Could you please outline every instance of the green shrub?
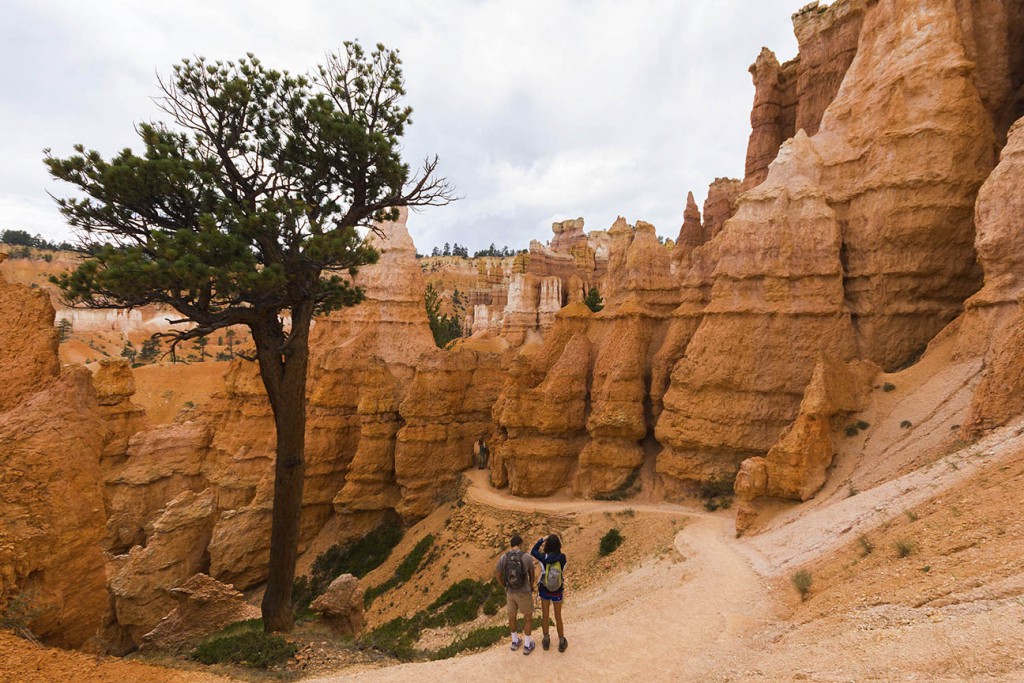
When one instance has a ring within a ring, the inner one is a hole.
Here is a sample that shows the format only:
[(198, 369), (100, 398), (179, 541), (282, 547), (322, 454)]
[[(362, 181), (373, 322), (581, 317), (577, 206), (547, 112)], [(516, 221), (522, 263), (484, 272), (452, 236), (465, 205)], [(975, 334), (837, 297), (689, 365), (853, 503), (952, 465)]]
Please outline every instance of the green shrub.
[(350, 573), (360, 579), (384, 562), (403, 537), (403, 529), (399, 524), (385, 523), (376, 529), (347, 547), (334, 545), (314, 560), (312, 570), (313, 576), (330, 576), (332, 580), (343, 574)]
[(864, 557), (872, 553), (875, 547), (873, 543), (866, 537), (868, 536), (862, 534), (858, 539), (858, 542), (861, 548), (862, 554)]
[(222, 663), (227, 663), (263, 669), (267, 669), (284, 663), (297, 653), (298, 646), (280, 637), (263, 633), (261, 620), (256, 619), (229, 626), (216, 636), (196, 647), (188, 657), (193, 660), (208, 665)]
[(423, 627), (423, 611), (410, 618), (399, 617), (391, 620), (364, 635), (362, 639), (363, 644), (401, 659), (411, 659), (414, 654), (414, 645), (418, 639)]
[(913, 544), (908, 541), (900, 539), (894, 542), (894, 546), (896, 550), (898, 557), (903, 558), (907, 557), (913, 553), (914, 549)]
[(845, 427), (844, 432), (847, 437), (856, 437), (859, 433), (859, 429), (853, 423)]
[(618, 528), (611, 528), (600, 540), (599, 553), (602, 557), (610, 554), (620, 547), (624, 539)]
[(395, 574), (402, 582), (409, 581), (419, 568), (423, 560), (434, 541), (434, 535), (428, 534), (416, 544), (413, 549), (396, 569)]
[(420, 567), (428, 551), (434, 542), (433, 534), (428, 534), (416, 544), (410, 552), (402, 561), (396, 569), (393, 576), (376, 586), (367, 588), (364, 592), (364, 608), (369, 608), (377, 597), (409, 581)]
[(909, 510), (905, 510), (904, 512), (908, 519), (912, 522), (919, 520), (919, 515), (913, 511)]
[(43, 612), (37, 605), (37, 593), (28, 589), (11, 595), (0, 609), (0, 629), (10, 630), (22, 637), (31, 640), (35, 639), (28, 625)]
[(713, 475), (699, 484), (698, 489), (698, 496), (704, 500), (704, 508), (709, 511), (714, 511), (720, 508), (727, 509), (731, 506), (735, 483), (735, 474), (728, 476)]
[(907, 420), (902, 420), (900, 423), (900, 428), (903, 429), (907, 429), (911, 427), (912, 427), (912, 425), (911, 421)]
[(889, 382), (885, 382), (883, 385), (883, 391), (888, 392), (890, 392), (896, 389), (895, 385)]
[(735, 484), (735, 474), (728, 476), (723, 476), (713, 475), (699, 484), (698, 491), (700, 498), (707, 499), (724, 496), (729, 496), (733, 493)]
[(870, 424), (863, 420), (858, 420), (854, 425), (860, 430), (865, 430), (869, 428)]
[(445, 608), (441, 614), (444, 624), (452, 625), (474, 620), (482, 608), (485, 614), (492, 615), (496, 614), (505, 601), (505, 592), (495, 580), (484, 582), (469, 579), (465, 579), (449, 587), (427, 608), (427, 612), (436, 611)]
[[(496, 614), (505, 600), (505, 592), (494, 580), (483, 582), (470, 579), (465, 579), (450, 586), (433, 602), (426, 608), (409, 617), (402, 617), (391, 620), (363, 636), (361, 641), (364, 645), (403, 659), (412, 659), (416, 654), (415, 645), (424, 629), (445, 626), (452, 626), (471, 621), (477, 617), (481, 609), (488, 615)], [(484, 642), (481, 635), (490, 629), (478, 629), (460, 640), (430, 655), (433, 659), (449, 657), (465, 649), (489, 645), (496, 641)], [(501, 626), (498, 633), (507, 633), (506, 627)]]
[(389, 556), (393, 549), (402, 539), (404, 532), (398, 519), (389, 519), (362, 538), (347, 546), (334, 545), (316, 557), (312, 565), (310, 576), (297, 577), (293, 585), (293, 603), (297, 617), (306, 619), (312, 615), (309, 609), (310, 603), (325, 591), (332, 581), (343, 574), (350, 573), (360, 579), (382, 564)]
[(847, 497), (852, 497), (858, 495), (860, 491), (852, 482), (848, 482), (847, 487)]
[(800, 570), (793, 574), (791, 578), (791, 582), (801, 596), (801, 600), (804, 601), (809, 593), (811, 587), (813, 583), (813, 578), (811, 574), (808, 570)]
[(430, 654), (430, 659), (435, 660), (450, 658), (463, 651), (488, 647), (498, 642), (509, 633), (506, 625), (480, 628), (472, 631), (462, 638), (445, 647), (440, 648)]

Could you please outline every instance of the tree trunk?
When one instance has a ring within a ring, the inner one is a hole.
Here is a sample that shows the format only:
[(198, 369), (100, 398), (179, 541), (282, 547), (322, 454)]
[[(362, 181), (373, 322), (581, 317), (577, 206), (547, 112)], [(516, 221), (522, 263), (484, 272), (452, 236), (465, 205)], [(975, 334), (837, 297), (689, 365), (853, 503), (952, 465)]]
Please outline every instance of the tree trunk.
[(265, 632), (291, 631), (294, 619), (291, 597), (298, 551), (305, 469), (304, 453), (306, 412), (306, 384), (308, 364), (308, 334), (310, 315), (305, 311), (293, 310), (293, 328), (286, 343), (281, 323), (276, 319), (253, 329), (262, 378), (274, 413), (276, 432), (275, 476), (268, 581), (261, 607)]

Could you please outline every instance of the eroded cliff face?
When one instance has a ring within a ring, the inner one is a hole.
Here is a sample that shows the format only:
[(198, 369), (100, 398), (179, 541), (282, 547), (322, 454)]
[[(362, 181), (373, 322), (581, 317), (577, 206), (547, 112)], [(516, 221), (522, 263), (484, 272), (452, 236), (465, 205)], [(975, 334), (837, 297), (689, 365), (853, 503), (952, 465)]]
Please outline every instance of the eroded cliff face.
[(867, 0), (839, 0), (827, 6), (812, 2), (793, 15), (794, 30), (798, 41), (799, 54), (793, 59), (781, 65), (772, 50), (764, 47), (750, 70), (755, 88), (755, 97), (751, 115), (751, 134), (748, 144), (742, 192), (763, 182), (783, 142), (802, 130), (811, 137), (818, 131), (824, 113), (835, 97), (856, 54)]
[(966, 439), (976, 438), (985, 430), (1003, 425), (1024, 412), (1024, 118), (1011, 128), (998, 165), (979, 192), (976, 210), (977, 234), (975, 244), (985, 275), (985, 286), (968, 301), (958, 332), (958, 352), (966, 357), (979, 356), (985, 360), (981, 380), (972, 401), (968, 420), (961, 430)]
[(105, 520), (102, 462), (121, 433), (122, 422), (107, 419), (110, 405), (120, 403), (112, 386), (94, 388), (90, 371), (77, 367), (60, 371), (53, 325), (54, 311), (45, 295), (23, 286), (9, 284), (0, 276), (0, 300), (5, 312), (0, 337), (0, 376), (4, 402), (0, 411), (0, 558), (0, 607), (12, 600), (23, 603), (31, 617), (29, 625), (33, 633), (51, 643), (71, 647), (83, 646), (97, 634), (109, 610), (103, 548)]
[[(427, 277), (468, 294), (470, 338), (445, 351), (435, 348), (424, 311), (425, 276), (402, 217), (382, 230), (380, 263), (359, 272), (369, 300), (316, 322), (313, 333), (301, 547), (348, 541), (395, 512), (408, 522), (425, 516), (453, 492), (479, 438), (490, 440), (493, 483), (527, 497), (568, 489), (583, 497), (618, 495), (655, 481), (654, 495), (678, 500), (707, 478), (737, 476), (740, 531), (753, 519), (752, 500), (764, 496), (806, 501), (824, 484), (844, 417), (860, 408), (874, 373), (910, 362), (954, 317), (959, 354), (986, 360), (962, 436), (969, 439), (1024, 414), (1024, 223), (1024, 124), (1007, 122), (1020, 112), (1024, 65), (1024, 8), (1019, 0), (840, 0), (825, 8), (814, 2), (793, 17), (801, 54), (783, 65), (766, 49), (752, 68), (756, 91), (745, 180), (716, 179), (701, 210), (690, 193), (675, 246), (661, 244), (651, 224), (619, 218), (607, 231), (585, 232), (582, 218), (553, 224), (553, 239), (513, 258), (426, 260)], [(102, 629), (109, 648), (125, 651), (141, 643), (183, 605), (179, 588), (199, 584), (231, 599), (265, 580), (272, 500), (273, 420), (255, 366), (238, 360), (226, 373), (224, 391), (184, 421), (150, 428), (132, 400), (132, 376), (126, 362), (106, 363), (91, 377), (83, 369), (60, 370), (46, 297), (0, 283), (0, 304), (21, 316), (0, 333), (0, 518), (13, 521), (0, 531), (0, 601), (27, 590), (42, 597), (35, 632), (61, 644), (80, 646)], [(596, 314), (581, 302), (589, 287), (598, 288), (606, 307)]]
[[(0, 335), (0, 377), (5, 378), (0, 388), (0, 413), (13, 408), (28, 394), (44, 386), (58, 376), (61, 367), (57, 353), (58, 344), (57, 333), (53, 326), (54, 310), (46, 294), (41, 291), (9, 284), (0, 275), (0, 310), (5, 311), (5, 334)], [(0, 252), (0, 263), (7, 259), (7, 255)]]
[[(765, 452), (793, 418), (816, 359), (823, 355), (845, 361), (854, 357), (856, 351), (850, 313), (845, 310), (841, 255), (842, 237), (835, 211), (829, 206), (821, 185), (822, 163), (806, 135), (800, 134), (782, 152), (766, 182), (742, 196), (739, 209), (719, 238), (706, 247), (716, 265), (711, 274), (710, 299), (682, 358), (675, 365), (655, 434), (665, 447), (656, 464), (670, 492), (683, 494), (682, 484), (734, 473), (742, 459)], [(759, 244), (758, 250), (751, 254), (751, 244)]]
[[(671, 374), (657, 428), (658, 439), (667, 447), (657, 463), (669, 491), (712, 474), (735, 472), (740, 460), (768, 452), (794, 418), (818, 357), (840, 360), (864, 359), (891, 370), (905, 362), (961, 311), (962, 302), (980, 286), (981, 274), (975, 261), (973, 207), (976, 191), (992, 167), (995, 138), (986, 109), (972, 79), (954, 5), (949, 2), (900, 3), (883, 1), (872, 5), (865, 14), (856, 55), (815, 136), (799, 133), (783, 145), (764, 182), (740, 197), (738, 211), (715, 240), (698, 249), (683, 280), (690, 292), (672, 338), (676, 348), (686, 346)], [(699, 327), (686, 339), (702, 299)], [(663, 373), (655, 377), (656, 389), (666, 384)]]

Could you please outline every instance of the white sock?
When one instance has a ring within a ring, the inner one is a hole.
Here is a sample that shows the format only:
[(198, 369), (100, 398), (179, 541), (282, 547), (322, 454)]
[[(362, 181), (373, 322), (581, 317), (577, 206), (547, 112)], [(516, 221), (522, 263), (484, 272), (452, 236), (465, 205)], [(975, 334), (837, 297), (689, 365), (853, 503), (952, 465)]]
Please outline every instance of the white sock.
[(520, 640), (518, 633), (514, 632), (511, 633), (512, 641), (514, 643), (518, 643)]
[(530, 635), (526, 635), (525, 638), (525, 644), (530, 647), (533, 643), (532, 637)]

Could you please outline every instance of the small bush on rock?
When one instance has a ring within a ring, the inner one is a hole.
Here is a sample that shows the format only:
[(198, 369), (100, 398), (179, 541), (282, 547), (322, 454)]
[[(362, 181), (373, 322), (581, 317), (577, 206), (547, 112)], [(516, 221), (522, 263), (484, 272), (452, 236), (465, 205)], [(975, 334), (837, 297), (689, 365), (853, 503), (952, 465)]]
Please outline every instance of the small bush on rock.
[(192, 651), (189, 658), (207, 665), (222, 663), (228, 663), (262, 669), (267, 669), (283, 664), (298, 652), (298, 646), (280, 637), (264, 633), (261, 620), (253, 620), (227, 627), (220, 634), (201, 644)]
[(612, 528), (600, 539), (599, 553), (602, 557), (610, 554), (620, 547), (624, 540), (624, 538), (618, 528)]
[(800, 570), (793, 574), (791, 578), (792, 583), (800, 595), (802, 601), (806, 600), (808, 594), (813, 583), (813, 578), (811, 574), (808, 570)]
[(862, 534), (858, 539), (858, 542), (861, 548), (862, 555), (866, 556), (872, 553), (875, 547), (873, 543), (866, 537), (868, 536)]

